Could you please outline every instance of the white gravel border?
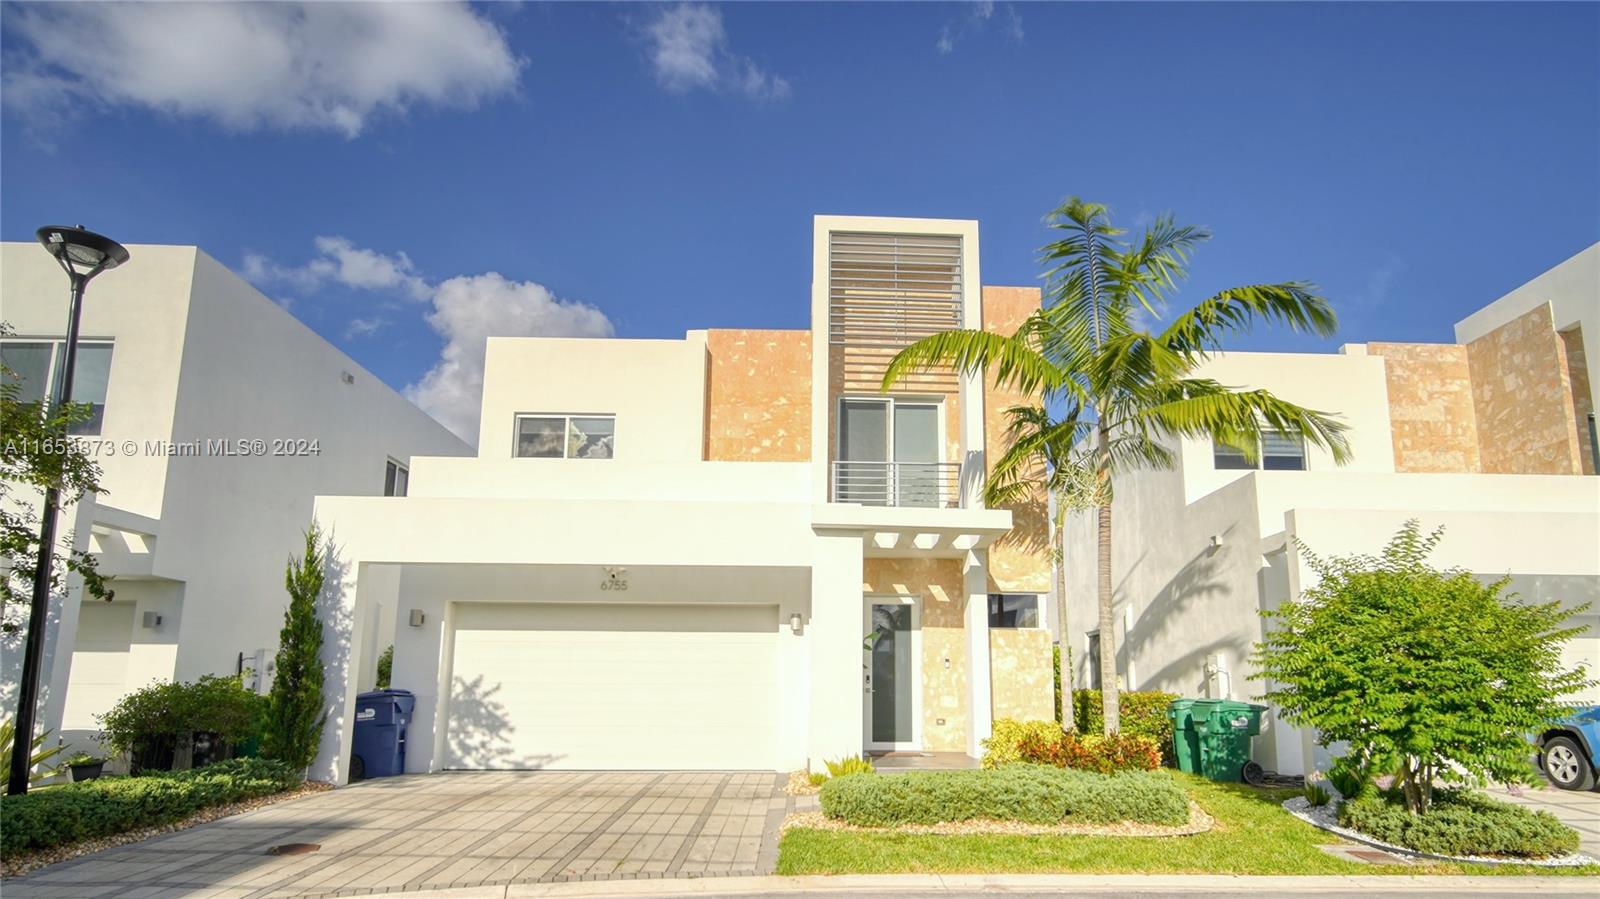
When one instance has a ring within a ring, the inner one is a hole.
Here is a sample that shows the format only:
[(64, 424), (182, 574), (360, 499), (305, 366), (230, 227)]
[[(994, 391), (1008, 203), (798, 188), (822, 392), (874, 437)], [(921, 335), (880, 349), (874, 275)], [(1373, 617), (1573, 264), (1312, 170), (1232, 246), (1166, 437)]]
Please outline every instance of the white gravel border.
[(1581, 852), (1562, 857), (1542, 859), (1512, 859), (1496, 857), (1436, 855), (1390, 844), (1341, 826), (1337, 824), (1336, 805), (1339, 800), (1335, 799), (1322, 806), (1311, 806), (1305, 797), (1299, 796), (1284, 802), (1282, 807), (1293, 816), (1319, 829), (1333, 833), (1350, 841), (1364, 844), (1406, 857), (1443, 861), (1493, 865), (1524, 865), (1544, 867), (1573, 867), (1596, 864), (1597, 860)]

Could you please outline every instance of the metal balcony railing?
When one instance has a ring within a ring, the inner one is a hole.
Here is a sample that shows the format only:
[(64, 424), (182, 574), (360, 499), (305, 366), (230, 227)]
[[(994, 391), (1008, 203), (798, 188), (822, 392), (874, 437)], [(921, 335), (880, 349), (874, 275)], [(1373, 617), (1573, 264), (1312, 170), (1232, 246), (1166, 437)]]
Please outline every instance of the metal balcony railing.
[(868, 505), (934, 508), (956, 508), (960, 506), (960, 463), (943, 463), (836, 461), (832, 463), (831, 497), (833, 502)]

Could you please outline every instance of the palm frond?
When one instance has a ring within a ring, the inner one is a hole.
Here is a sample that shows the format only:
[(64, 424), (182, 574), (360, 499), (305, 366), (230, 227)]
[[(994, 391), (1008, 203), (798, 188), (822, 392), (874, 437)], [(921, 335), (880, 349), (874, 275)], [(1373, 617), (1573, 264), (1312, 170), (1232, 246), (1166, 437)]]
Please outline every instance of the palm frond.
[(1062, 379), (1061, 372), (1047, 359), (1025, 341), (977, 329), (958, 329), (933, 334), (921, 339), (899, 351), (890, 362), (883, 377), (882, 389), (886, 391), (908, 374), (939, 368), (949, 368), (962, 373), (980, 373), (994, 366), (997, 383), (1027, 393), (1057, 389)]
[(1317, 293), (1314, 285), (1303, 282), (1287, 282), (1278, 284), (1252, 285), (1227, 289), (1205, 300), (1176, 318), (1160, 335), (1159, 341), (1176, 352), (1195, 357), (1219, 349), (1224, 335), (1248, 332), (1257, 320), (1286, 325), (1292, 330), (1330, 336), (1337, 331), (1337, 316), (1326, 299)]
[(1167, 433), (1218, 440), (1242, 450), (1254, 462), (1257, 446), (1264, 431), (1297, 437), (1307, 443), (1326, 449), (1338, 464), (1345, 464), (1351, 457), (1346, 425), (1329, 413), (1311, 409), (1286, 401), (1263, 389), (1239, 390), (1229, 388), (1211, 379), (1196, 378), (1177, 381), (1167, 386), (1165, 398), (1142, 409), (1137, 417)]

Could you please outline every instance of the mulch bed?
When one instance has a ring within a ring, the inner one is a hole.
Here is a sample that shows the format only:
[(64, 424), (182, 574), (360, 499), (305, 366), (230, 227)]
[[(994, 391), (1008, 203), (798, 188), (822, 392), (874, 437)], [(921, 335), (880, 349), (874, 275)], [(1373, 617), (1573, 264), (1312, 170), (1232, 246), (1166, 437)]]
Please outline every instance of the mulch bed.
[(1123, 822), (1112, 824), (1093, 824), (1063, 823), (1052, 825), (1043, 825), (1014, 821), (979, 819), (928, 825), (910, 824), (882, 828), (858, 826), (827, 817), (818, 811), (790, 815), (783, 823), (781, 829), (803, 828), (870, 833), (896, 833), (958, 835), (973, 834), (1122, 836), (1133, 837), (1166, 837), (1187, 836), (1209, 831), (1217, 823), (1213, 817), (1191, 801), (1189, 822), (1178, 826)]
[(187, 829), (205, 823), (265, 806), (299, 798), (332, 789), (332, 784), (314, 781), (308, 781), (294, 789), (240, 802), (207, 808), (179, 821), (51, 848), (20, 853), (0, 861), (0, 877), (9, 878), (18, 877), (36, 869), (95, 852)]

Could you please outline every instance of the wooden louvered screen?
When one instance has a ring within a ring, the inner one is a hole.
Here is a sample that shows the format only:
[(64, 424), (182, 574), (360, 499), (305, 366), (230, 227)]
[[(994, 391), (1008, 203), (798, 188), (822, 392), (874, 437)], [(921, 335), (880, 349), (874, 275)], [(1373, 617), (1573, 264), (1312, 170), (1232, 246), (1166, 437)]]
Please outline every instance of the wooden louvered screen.
[[(961, 327), (963, 290), (962, 241), (960, 236), (833, 232), (829, 236), (829, 338), (846, 390), (877, 389), (888, 361), (901, 348), (931, 334)], [(916, 375), (901, 383), (901, 389), (954, 390), (957, 382), (953, 371), (933, 371)]]

